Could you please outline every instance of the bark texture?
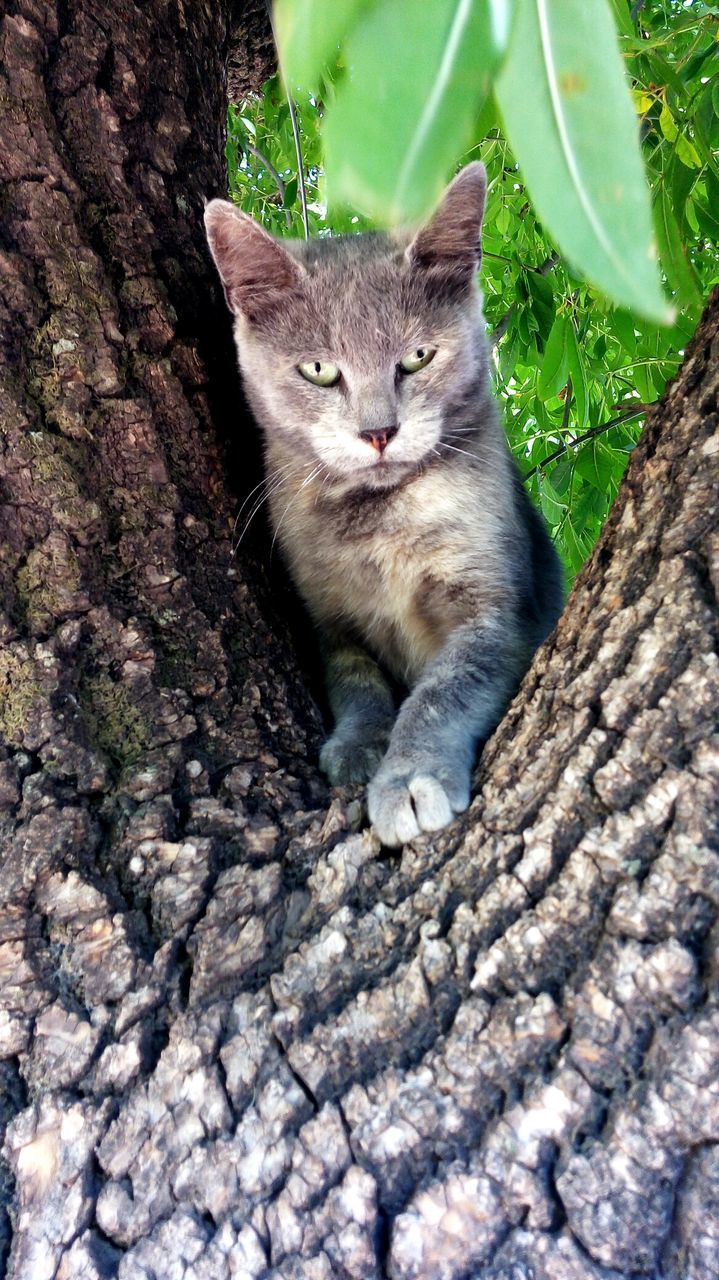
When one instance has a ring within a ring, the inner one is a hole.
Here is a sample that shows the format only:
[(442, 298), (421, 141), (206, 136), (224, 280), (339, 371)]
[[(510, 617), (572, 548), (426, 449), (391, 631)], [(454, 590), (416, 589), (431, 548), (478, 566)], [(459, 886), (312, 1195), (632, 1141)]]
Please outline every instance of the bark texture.
[(259, 89), (263, 83), (276, 69), (276, 56), (269, 14), (269, 0), (245, 0), (235, 17), (231, 28), (229, 54), (227, 66), (228, 94), (230, 101), (239, 101), (248, 94)]
[(377, 846), (355, 793), (329, 795), (315, 770), (319, 722), (257, 563), (231, 558), (234, 499), (219, 443), (246, 426), (234, 383), (227, 328), (198, 233), (203, 195), (220, 193), (224, 70), (231, 14), (216, 0), (135, 5), (128, 0), (15, 0), (0, 21), (0, 196), (3, 648), (0, 654), (0, 1127), (0, 1269), (12, 1280), (609, 1280), (711, 1280), (719, 1275), (719, 1083), (717, 783), (717, 514), (719, 295), (714, 297), (681, 372), (645, 431), (600, 544), (481, 764), (478, 800), (448, 832), (390, 855)]

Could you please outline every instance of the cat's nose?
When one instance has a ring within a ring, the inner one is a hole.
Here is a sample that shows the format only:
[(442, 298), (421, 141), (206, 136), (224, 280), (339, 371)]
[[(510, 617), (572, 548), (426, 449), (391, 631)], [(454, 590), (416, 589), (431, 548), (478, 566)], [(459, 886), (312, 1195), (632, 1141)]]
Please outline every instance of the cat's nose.
[(367, 430), (360, 433), (360, 438), (371, 445), (381, 456), (389, 443), (397, 434), (399, 429), (397, 425), (393, 425), (379, 430)]

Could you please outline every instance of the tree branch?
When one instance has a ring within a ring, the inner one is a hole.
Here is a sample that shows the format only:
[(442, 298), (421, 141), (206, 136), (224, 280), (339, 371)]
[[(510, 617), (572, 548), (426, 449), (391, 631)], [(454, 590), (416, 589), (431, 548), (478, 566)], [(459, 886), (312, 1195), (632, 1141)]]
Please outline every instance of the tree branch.
[[(538, 472), (542, 470), (569, 451), (606, 432), (612, 428), (620, 425), (642, 415), (652, 408), (656, 402), (649, 404), (636, 404), (629, 410), (610, 421), (592, 428), (572, 441), (566, 441), (545, 459), (527, 472), (523, 477), (525, 481)], [(565, 401), (565, 420), (567, 415)], [(566, 424), (563, 420), (563, 429)]]
[[(277, 187), (283, 206), (285, 202), (286, 186), (281, 176), (263, 152), (253, 144), (246, 140), (244, 144), (245, 149), (249, 152), (264, 166)], [(291, 227), (291, 213), (285, 208), (284, 210), (287, 226)]]

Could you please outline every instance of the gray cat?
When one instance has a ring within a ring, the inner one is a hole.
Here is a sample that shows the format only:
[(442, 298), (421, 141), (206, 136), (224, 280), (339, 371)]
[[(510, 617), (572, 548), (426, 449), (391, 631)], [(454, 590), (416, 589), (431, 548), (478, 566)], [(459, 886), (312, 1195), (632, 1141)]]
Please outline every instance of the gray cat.
[[(435, 215), (414, 235), (372, 233), (302, 241), (278, 241), (227, 201), (212, 200), (204, 213), (208, 239), (232, 313), (243, 385), (264, 435), (272, 523), (295, 583), (316, 624), (324, 654), (334, 731), (322, 749), (320, 765), (333, 783), (369, 781), (368, 812), (382, 843), (395, 846), (446, 824), (469, 804), (471, 773), (478, 746), (498, 723), (535, 650), (553, 626), (562, 608), (561, 570), (547, 532), (519, 482), (492, 398), (481, 299), (476, 283), (486, 185), (485, 167), (475, 162), (463, 169), (447, 189)], [(389, 680), (410, 691), (397, 712)]]

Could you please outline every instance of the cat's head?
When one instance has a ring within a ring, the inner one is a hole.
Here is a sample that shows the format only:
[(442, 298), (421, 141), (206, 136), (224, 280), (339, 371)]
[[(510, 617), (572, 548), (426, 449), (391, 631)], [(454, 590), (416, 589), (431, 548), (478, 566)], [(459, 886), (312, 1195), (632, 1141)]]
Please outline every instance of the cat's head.
[(485, 167), (475, 162), (461, 171), (447, 189), (432, 218), (414, 235), (372, 233), (301, 241), (276, 239), (229, 202), (213, 199), (204, 211), (208, 240), (233, 315), (240, 367), (252, 408), (269, 439), (279, 440), (302, 461), (316, 462), (328, 484), (375, 489), (391, 488), (443, 453), (443, 443), (459, 426), (487, 384), (484, 332), (476, 276), (480, 261), (480, 233), (486, 193)]

